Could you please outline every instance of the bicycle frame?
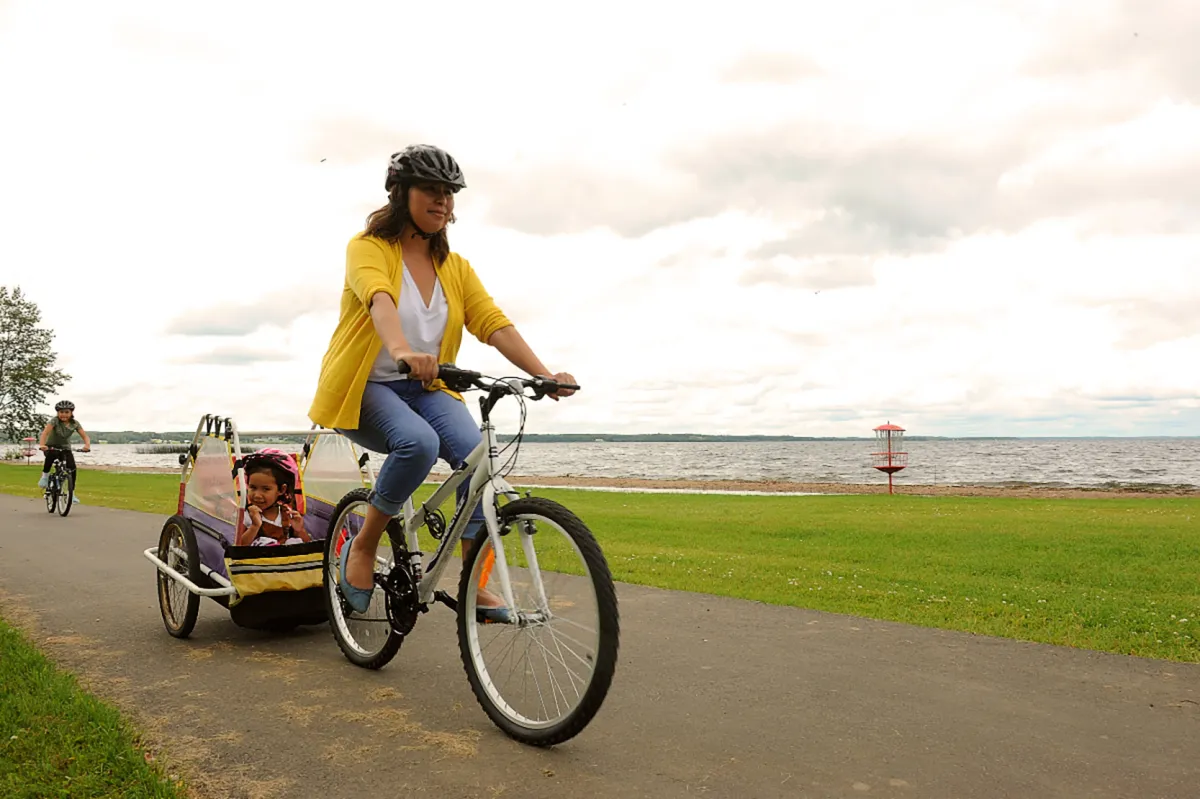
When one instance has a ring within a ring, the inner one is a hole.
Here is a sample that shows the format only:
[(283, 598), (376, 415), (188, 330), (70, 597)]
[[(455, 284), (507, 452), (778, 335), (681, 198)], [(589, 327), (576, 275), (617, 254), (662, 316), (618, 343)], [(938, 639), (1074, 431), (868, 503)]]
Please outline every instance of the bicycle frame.
[[(55, 459), (51, 467), (49, 474), (55, 478), (62, 478), (58, 481), (61, 482), (70, 479), (71, 471), (67, 466), (64, 458), (60, 457)], [(64, 450), (61, 448), (49, 448), (47, 452), (70, 452), (70, 450)]]
[[(411, 499), (406, 501), (403, 512), (404, 533), (410, 559), (410, 564), (418, 578), (418, 602), (428, 605), (450, 560), (443, 556), (457, 545), (476, 505), (482, 501), (486, 529), (495, 553), (495, 573), (499, 576), (502, 596), (508, 607), (516, 607), (506, 561), (497, 513), (496, 500), (501, 494), (512, 500), (520, 498), (516, 490), (497, 474), (496, 461), (499, 457), (494, 427), (486, 417), (481, 427), (482, 441), (419, 509), (414, 510)], [(455, 512), (430, 563), (428, 571), (423, 573), (417, 533), (436, 509), (440, 507), (468, 477), (470, 481), (466, 500), (456, 504)], [(546, 604), (536, 563), (536, 555), (530, 543), (522, 540), (542, 605)]]

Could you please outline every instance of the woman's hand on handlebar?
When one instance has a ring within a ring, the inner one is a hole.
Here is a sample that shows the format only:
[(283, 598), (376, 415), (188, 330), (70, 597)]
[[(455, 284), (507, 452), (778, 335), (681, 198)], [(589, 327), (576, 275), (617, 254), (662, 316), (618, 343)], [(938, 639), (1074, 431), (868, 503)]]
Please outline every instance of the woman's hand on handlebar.
[(429, 354), (408, 351), (396, 353), (392, 356), (397, 362), (401, 374), (409, 373), (410, 379), (420, 380), (422, 384), (427, 385), (438, 377), (438, 364), (436, 356)]
[(39, 445), (38, 449), (43, 452), (47, 452), (50, 448), (46, 445), (42, 444), (43, 445)]
[[(577, 385), (575, 378), (570, 373), (564, 372), (560, 372), (548, 377), (556, 383), (572, 385)], [(561, 387), (556, 390), (545, 395), (556, 401), (561, 397), (569, 397), (575, 393), (575, 389), (571, 388)]]

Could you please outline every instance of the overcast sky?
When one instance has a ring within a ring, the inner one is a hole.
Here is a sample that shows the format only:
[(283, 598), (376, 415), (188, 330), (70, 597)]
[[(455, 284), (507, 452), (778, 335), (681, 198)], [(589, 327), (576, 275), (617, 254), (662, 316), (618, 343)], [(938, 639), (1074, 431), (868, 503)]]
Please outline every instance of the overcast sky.
[[(384, 200), (387, 156), (410, 142), (434, 142), (454, 154), (467, 176), (449, 238), (549, 367), (574, 373), (585, 389), (570, 401), (532, 405), (529, 432), (669, 432), (864, 435), (886, 419), (925, 435), (1200, 435), (1200, 4), (1190, 0), (1035, 2), (759, 2), (606, 2), (584, 11), (572, 3), (337, 2), (309, 12), (302, 4), (0, 1), (0, 285), (19, 286), (43, 308), (82, 420), (90, 429), (190, 429), (205, 411), (234, 416), (244, 428), (305, 427), (319, 365), (335, 323), (347, 241)], [(501, 355), (467, 336), (458, 364), (493, 374), (512, 374)]]

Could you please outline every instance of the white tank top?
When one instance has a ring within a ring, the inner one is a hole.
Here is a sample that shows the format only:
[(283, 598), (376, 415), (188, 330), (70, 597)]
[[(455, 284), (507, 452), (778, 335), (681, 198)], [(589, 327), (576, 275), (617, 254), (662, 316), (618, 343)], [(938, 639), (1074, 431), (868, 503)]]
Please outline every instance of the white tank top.
[[(406, 265), (402, 264), (402, 282), (397, 310), (404, 335), (412, 351), (438, 356), (448, 317), (448, 306), (439, 280), (435, 277), (434, 289), (429, 306), (425, 306), (421, 293)], [(384, 382), (407, 379), (407, 375), (401, 375), (386, 348), (382, 346), (368, 377), (371, 382)]]

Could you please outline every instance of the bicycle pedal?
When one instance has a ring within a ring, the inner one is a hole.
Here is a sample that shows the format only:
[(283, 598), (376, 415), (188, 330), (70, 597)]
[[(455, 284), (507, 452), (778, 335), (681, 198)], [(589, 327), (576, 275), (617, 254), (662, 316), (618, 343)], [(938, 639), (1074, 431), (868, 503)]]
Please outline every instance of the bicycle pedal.
[(434, 600), (444, 604), (453, 611), (457, 613), (458, 607), (457, 601), (444, 591), (442, 590), (437, 590), (434, 594)]

